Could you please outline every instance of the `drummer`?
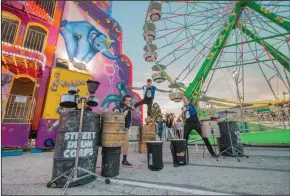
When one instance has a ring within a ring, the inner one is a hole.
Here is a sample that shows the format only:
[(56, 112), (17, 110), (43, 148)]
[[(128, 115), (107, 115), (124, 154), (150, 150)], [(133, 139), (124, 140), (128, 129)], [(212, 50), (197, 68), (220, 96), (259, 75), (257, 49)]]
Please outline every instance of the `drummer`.
[(133, 167), (132, 164), (127, 161), (128, 150), (129, 144), (129, 130), (131, 123), (132, 119), (132, 115), (131, 111), (134, 110), (134, 106), (131, 106), (131, 102), (132, 98), (130, 95), (125, 95), (122, 99), (119, 105), (116, 106), (113, 110), (114, 113), (122, 113), (126, 116), (125, 119), (125, 129), (126, 133), (125, 138), (123, 145), (123, 156), (122, 165), (126, 167)]
[[(202, 137), (202, 133), (201, 124), (198, 118), (197, 114), (198, 114), (193, 104), (189, 103), (189, 102), (188, 98), (184, 96), (183, 99), (184, 105), (182, 109), (184, 117), (185, 117), (184, 132), (184, 136), (183, 136), (186, 141), (188, 141), (189, 137), (189, 135), (192, 129), (196, 130), (197, 133)], [(202, 138), (209, 152), (213, 157), (215, 157), (217, 156), (212, 147), (208, 139), (206, 138)]]

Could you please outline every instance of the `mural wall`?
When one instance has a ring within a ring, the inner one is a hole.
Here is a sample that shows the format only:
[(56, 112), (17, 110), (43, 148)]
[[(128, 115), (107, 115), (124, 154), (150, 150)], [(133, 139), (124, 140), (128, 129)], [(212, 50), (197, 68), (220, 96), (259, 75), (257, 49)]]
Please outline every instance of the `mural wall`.
[[(63, 15), (60, 27), (60, 34), (55, 55), (56, 62), (62, 60), (69, 60), (69, 66), (66, 68), (73, 70), (88, 73), (93, 76), (93, 78), (101, 83), (96, 95), (99, 100), (99, 107), (94, 109), (95, 112), (106, 112), (111, 110), (117, 104), (125, 94), (131, 94), (133, 97), (133, 102), (138, 100), (138, 97), (130, 90), (132, 75), (132, 68), (128, 59), (125, 55), (121, 54), (121, 43), (122, 37), (121, 28), (117, 22), (104, 13), (94, 1), (74, 2), (70, 1), (65, 3)], [(134, 121), (137, 125), (141, 123), (139, 111), (137, 111), (133, 118)]]

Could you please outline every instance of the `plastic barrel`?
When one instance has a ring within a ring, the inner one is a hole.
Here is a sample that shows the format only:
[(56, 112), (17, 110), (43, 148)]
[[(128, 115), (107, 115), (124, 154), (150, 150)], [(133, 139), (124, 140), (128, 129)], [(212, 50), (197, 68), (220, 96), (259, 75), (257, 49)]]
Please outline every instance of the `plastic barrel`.
[(114, 177), (119, 175), (120, 163), (120, 161), (121, 147), (102, 147), (102, 168), (101, 175), (104, 177)]
[[(230, 134), (232, 139), (232, 143), (234, 148), (238, 149), (238, 153), (237, 151), (238, 156), (244, 156), (243, 145), (241, 141), (239, 128), (236, 122), (235, 121), (231, 121), (225, 122), (227, 121), (223, 121), (218, 123), (220, 131), (221, 137), (217, 139), (219, 150), (220, 151), (222, 156), (236, 156), (232, 154), (232, 149), (230, 148), (231, 146), (229, 132)], [(229, 131), (230, 128), (230, 132)]]
[(179, 166), (183, 166), (188, 164), (189, 162), (188, 148), (187, 147), (186, 140), (184, 139), (173, 139), (172, 138), (170, 146), (173, 159), (173, 164)]
[(161, 141), (146, 141), (147, 149), (147, 153), (148, 169), (152, 170), (153, 171), (157, 171), (162, 170), (164, 166), (163, 161), (163, 153), (162, 155), (163, 142)]
[[(81, 110), (76, 110), (74, 111), (67, 111), (60, 114), (59, 126), (57, 131), (55, 148), (53, 160), (52, 180), (71, 170), (74, 167), (76, 154), (77, 144), (77, 139), (79, 128), (80, 122), (80, 118)], [(96, 172), (96, 165), (98, 153), (99, 142), (100, 120), (100, 115), (96, 113), (88, 111), (85, 111), (83, 116), (82, 137), (80, 145), (79, 158), (78, 166), (82, 168), (86, 169), (92, 172)], [(78, 172), (78, 178), (83, 177), (83, 178), (76, 181), (70, 184), (70, 186), (75, 186), (85, 184), (90, 182), (94, 180), (96, 176), (89, 175), (86, 177), (84, 177), (87, 173), (80, 170)], [(62, 177), (55, 181), (56, 187), (60, 188), (64, 186), (67, 180), (67, 177)], [(69, 176), (70, 172), (66, 175)]]

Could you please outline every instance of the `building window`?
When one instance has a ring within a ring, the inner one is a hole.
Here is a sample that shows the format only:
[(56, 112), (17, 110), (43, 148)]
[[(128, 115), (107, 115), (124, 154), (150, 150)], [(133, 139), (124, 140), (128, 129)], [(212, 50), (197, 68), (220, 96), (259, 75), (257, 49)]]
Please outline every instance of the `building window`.
[(1, 30), (1, 40), (4, 42), (11, 43), (9, 44), (14, 44), (15, 40), (17, 36), (18, 29), (20, 25), (20, 20), (15, 16), (9, 13), (8, 15), (6, 12), (4, 12), (2, 13)]
[(24, 47), (27, 48), (38, 51), (39, 52), (43, 52), (45, 43), (46, 41), (47, 31), (41, 27), (40, 26), (32, 25), (28, 27), (24, 43)]
[(48, 0), (37, 0), (35, 3), (49, 14), (50, 17), (53, 18), (56, 4), (56, 1)]

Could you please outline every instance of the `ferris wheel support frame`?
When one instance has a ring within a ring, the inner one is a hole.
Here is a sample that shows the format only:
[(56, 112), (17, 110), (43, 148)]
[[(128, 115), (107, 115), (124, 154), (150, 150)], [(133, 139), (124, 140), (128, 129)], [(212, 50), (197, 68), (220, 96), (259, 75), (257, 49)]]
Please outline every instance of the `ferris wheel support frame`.
[(236, 22), (240, 15), (242, 9), (245, 5), (245, 3), (241, 1), (240, 1), (238, 2), (237, 2), (233, 11), (230, 17), (215, 43), (208, 55), (206, 59), (203, 63), (200, 70), (198, 72), (194, 79), (189, 85), (184, 94), (191, 102), (195, 100), (196, 101), (198, 101), (200, 97), (202, 85), (203, 85), (216, 60), (222, 49), (229, 36), (231, 31), (234, 27)]
[(289, 72), (290, 72), (290, 58), (289, 58), (278, 50), (273, 47), (265, 41), (261, 40), (259, 36), (258, 35), (253, 33), (243, 25), (239, 25), (239, 29), (248, 36), (253, 39), (267, 50), (283, 67)]
[[(236, 22), (240, 15), (243, 8), (247, 6), (251, 8), (255, 11), (267, 18), (271, 21), (275, 23), (284, 29), (288, 32), (290, 32), (290, 23), (284, 19), (268, 10), (256, 3), (252, 1), (248, 2), (240, 1), (236, 3), (234, 10), (231, 15), (220, 35), (201, 67), (193, 81), (189, 85), (184, 94), (191, 101), (198, 101), (200, 97), (202, 88), (203, 85), (216, 60), (229, 36), (232, 29), (236, 28)], [(290, 73), (290, 59), (278, 50), (274, 48), (266, 42), (261, 40), (258, 36), (254, 34), (243, 26), (241, 26), (242, 32), (249, 36), (258, 43), (265, 47), (266, 50)]]
[(260, 5), (256, 3), (252, 0), (249, 0), (249, 2), (247, 2), (247, 6), (257, 12), (262, 15), (268, 19), (272, 22), (275, 23), (286, 30), (289, 34), (290, 32), (290, 22), (282, 18), (269, 10), (268, 10)]

